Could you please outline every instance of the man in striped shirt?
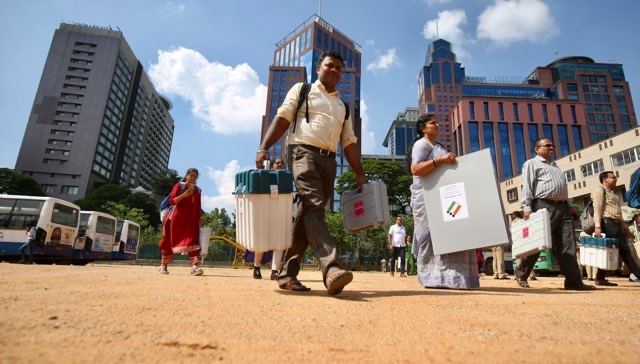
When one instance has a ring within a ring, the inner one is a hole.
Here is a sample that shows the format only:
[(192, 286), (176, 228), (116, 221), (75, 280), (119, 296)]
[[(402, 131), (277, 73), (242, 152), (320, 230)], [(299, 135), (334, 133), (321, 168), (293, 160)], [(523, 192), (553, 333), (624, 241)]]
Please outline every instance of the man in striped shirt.
[[(621, 203), (620, 198), (615, 194), (614, 190), (617, 184), (617, 178), (614, 173), (610, 171), (606, 171), (599, 175), (599, 180), (602, 185), (597, 187), (591, 194), (594, 209), (595, 235), (598, 236), (603, 233), (609, 238), (614, 238), (618, 240), (620, 257), (636, 277), (640, 276), (640, 268), (634, 260), (628, 244), (631, 234), (622, 216)], [(595, 285), (608, 286), (616, 286), (618, 285), (605, 279), (606, 275), (606, 270), (598, 269), (595, 280)]]
[[(523, 164), (522, 172), (523, 178), (523, 197), (522, 205), (525, 221), (532, 213), (544, 207), (549, 211), (553, 254), (558, 259), (562, 273), (565, 277), (564, 288), (568, 290), (592, 290), (596, 287), (583, 284), (579, 265), (576, 259), (576, 246), (574, 236), (572, 209), (568, 202), (568, 189), (566, 180), (563, 171), (551, 160), (554, 153), (554, 146), (550, 139), (542, 138), (535, 141), (535, 151), (537, 155)], [(524, 288), (529, 288), (528, 279), (538, 258), (539, 252), (522, 259), (520, 264), (515, 271), (517, 283)]]

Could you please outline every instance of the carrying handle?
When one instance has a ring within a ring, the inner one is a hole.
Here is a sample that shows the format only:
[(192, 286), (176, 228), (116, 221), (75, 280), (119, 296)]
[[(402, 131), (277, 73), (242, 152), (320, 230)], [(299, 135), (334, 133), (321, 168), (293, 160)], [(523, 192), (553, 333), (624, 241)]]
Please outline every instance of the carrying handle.
[[(602, 235), (599, 237), (606, 238), (606, 234), (604, 233), (599, 234)], [(592, 237), (598, 237), (594, 234), (596, 233), (592, 233)]]
[(270, 170), (270, 162), (269, 160), (265, 160), (264, 159), (263, 164), (264, 169), (269, 170)]

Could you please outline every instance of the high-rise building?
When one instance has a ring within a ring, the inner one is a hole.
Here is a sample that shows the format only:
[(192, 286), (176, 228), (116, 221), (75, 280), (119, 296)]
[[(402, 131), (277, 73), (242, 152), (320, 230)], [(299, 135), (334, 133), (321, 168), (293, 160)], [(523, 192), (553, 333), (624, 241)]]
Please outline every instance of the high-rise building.
[(561, 58), (544, 67), (537, 67), (528, 77), (496, 77), (495, 81), (489, 81), (484, 77), (466, 77), (464, 68), (457, 61), (449, 42), (439, 39), (429, 46), (425, 65), (419, 74), (419, 112), (431, 112), (436, 114), (442, 126), (440, 140), (449, 149), (461, 155), (485, 148), (490, 148), (499, 179), (508, 179), (520, 173), (522, 163), (533, 155), (533, 142), (540, 137), (551, 139), (556, 145), (556, 158), (560, 158), (637, 126), (637, 122), (629, 87), (624, 77), (622, 65), (609, 63), (596, 63), (591, 58), (580, 56)]
[(417, 135), (416, 128), (415, 128), (418, 116), (418, 108), (411, 107), (407, 107), (404, 112), (398, 114), (396, 118), (392, 123), (383, 142), (383, 146), (388, 148), (389, 155), (405, 157)]
[[(321, 53), (329, 50), (338, 52), (344, 59), (342, 78), (337, 87), (341, 98), (349, 105), (354, 132), (358, 139), (358, 150), (361, 148), (360, 86), (361, 72), (361, 54), (359, 45), (319, 16), (313, 15), (276, 44), (272, 64), (269, 69), (268, 93), (266, 109), (262, 124), (261, 138), (263, 138), (268, 128), (275, 117), (277, 110), (282, 104), (289, 89), (297, 82), (315, 82), (318, 76), (316, 71), (318, 63), (318, 58)], [(285, 136), (269, 149), (271, 157), (284, 157)], [(336, 155), (338, 176), (348, 168), (348, 163), (342, 152), (341, 144)], [(332, 208), (337, 207), (338, 196), (334, 196)]]
[(15, 167), (16, 172), (33, 177), (50, 196), (71, 200), (82, 198), (101, 185), (108, 182), (151, 190), (152, 176), (167, 170), (174, 129), (174, 121), (169, 112), (171, 105), (167, 99), (158, 94), (121, 32), (107, 27), (62, 23), (54, 35), (35, 98)]

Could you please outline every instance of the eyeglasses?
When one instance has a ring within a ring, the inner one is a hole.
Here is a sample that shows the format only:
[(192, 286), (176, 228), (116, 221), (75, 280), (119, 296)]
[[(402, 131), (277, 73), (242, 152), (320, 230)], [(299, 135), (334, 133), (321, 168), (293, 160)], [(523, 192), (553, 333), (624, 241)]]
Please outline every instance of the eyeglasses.
[(283, 162), (281, 161), (277, 161), (273, 163), (277, 165), (279, 164), (283, 164)]
[(538, 147), (554, 148), (555, 148), (555, 145), (553, 144), (545, 144), (543, 145), (539, 145)]

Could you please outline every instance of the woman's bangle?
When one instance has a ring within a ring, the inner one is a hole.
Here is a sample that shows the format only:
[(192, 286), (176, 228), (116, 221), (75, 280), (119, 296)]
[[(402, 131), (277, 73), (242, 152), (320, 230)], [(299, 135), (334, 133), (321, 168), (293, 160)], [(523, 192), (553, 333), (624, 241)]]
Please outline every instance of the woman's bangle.
[(257, 153), (268, 153), (268, 150), (263, 149), (259, 149), (258, 148)]
[(431, 160), (433, 161), (434, 168), (437, 167), (437, 163), (435, 159)]

